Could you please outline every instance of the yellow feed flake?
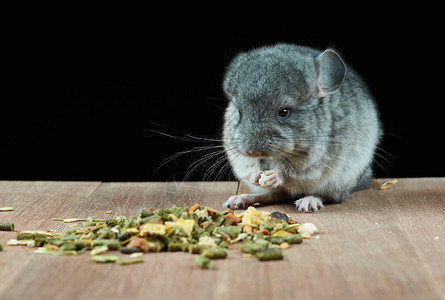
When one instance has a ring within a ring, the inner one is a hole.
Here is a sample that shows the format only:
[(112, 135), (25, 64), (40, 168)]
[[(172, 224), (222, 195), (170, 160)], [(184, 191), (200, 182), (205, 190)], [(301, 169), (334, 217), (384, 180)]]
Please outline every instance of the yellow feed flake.
[(284, 235), (288, 235), (290, 234), (286, 231), (284, 230), (280, 230), (276, 232), (271, 236), (279, 236)]
[(193, 228), (195, 220), (193, 219), (186, 219), (180, 218), (175, 222), (170, 222), (168, 221), (164, 223), (167, 226), (171, 228), (176, 227), (182, 228), (188, 237), (189, 236), (190, 236), (193, 230)]
[(199, 238), (198, 246), (199, 245), (204, 246), (208, 246), (212, 248), (217, 248), (218, 246), (214, 240), (209, 236), (203, 236)]
[(76, 222), (83, 221), (83, 219), (75, 218), (66, 218), (68, 219), (63, 219), (63, 222), (66, 223)]
[(270, 219), (270, 215), (269, 213), (257, 210), (252, 206), (250, 206), (244, 213), (242, 219), (242, 223), (247, 224), (251, 224), (259, 226), (262, 222), (266, 222)]
[(161, 224), (146, 223), (146, 224), (141, 225), (140, 230), (140, 235), (149, 235), (147, 234), (156, 235), (165, 235), (167, 228), (165, 225)]

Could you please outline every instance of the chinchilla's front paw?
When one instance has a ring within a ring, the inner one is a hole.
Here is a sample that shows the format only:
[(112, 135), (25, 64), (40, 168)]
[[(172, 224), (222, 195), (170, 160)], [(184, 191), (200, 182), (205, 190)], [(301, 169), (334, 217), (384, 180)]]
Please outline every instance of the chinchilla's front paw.
[(228, 199), (223, 205), (224, 208), (228, 208), (233, 210), (238, 209), (244, 209), (251, 205), (252, 205), (252, 199), (251, 195), (247, 194), (242, 194), (240, 195), (235, 195), (228, 198)]
[(308, 196), (303, 198), (302, 198), (295, 201), (296, 206), (299, 211), (304, 212), (314, 212), (322, 208), (323, 204), (320, 198), (312, 196)]
[(265, 188), (277, 188), (283, 185), (284, 183), (284, 176), (283, 171), (279, 170), (269, 170), (262, 172), (261, 176), (258, 181), (261, 186)]

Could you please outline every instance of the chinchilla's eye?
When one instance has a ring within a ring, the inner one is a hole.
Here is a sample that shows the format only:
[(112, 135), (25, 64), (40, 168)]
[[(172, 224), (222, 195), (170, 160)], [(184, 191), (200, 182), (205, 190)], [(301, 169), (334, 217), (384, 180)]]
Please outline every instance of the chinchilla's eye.
[(234, 110), (233, 117), (233, 123), (237, 125), (240, 123), (241, 119), (242, 116), (241, 111), (239, 108), (235, 108)]
[(291, 112), (291, 109), (287, 108), (283, 108), (278, 112), (278, 116), (282, 118), (285, 118), (289, 116)]

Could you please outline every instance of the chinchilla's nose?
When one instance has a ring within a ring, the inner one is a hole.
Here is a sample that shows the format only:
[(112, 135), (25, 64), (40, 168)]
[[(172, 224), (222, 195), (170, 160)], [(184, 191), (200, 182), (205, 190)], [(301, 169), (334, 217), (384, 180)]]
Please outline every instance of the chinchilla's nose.
[(264, 152), (260, 150), (252, 150), (254, 151), (249, 150), (245, 152), (247, 153), (246, 154), (251, 157), (260, 157), (265, 155), (265, 152)]

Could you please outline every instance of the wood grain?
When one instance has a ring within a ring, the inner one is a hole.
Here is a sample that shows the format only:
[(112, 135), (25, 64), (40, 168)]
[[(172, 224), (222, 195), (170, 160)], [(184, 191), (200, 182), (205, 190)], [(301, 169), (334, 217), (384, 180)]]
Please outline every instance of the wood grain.
[(398, 221), (408, 237), (417, 255), (423, 264), (423, 269), (429, 274), (431, 279), (438, 288), (439, 293), (445, 298), (445, 239), (444, 235), (445, 231), (445, 184), (442, 180), (435, 178), (425, 178), (421, 179), (409, 179), (401, 181), (397, 188), (396, 192), (400, 192), (400, 194), (393, 195), (389, 193), (385, 195), (385, 199), (390, 202)]
[[(59, 214), (67, 214), (74, 213), (73, 209), (80, 205), (82, 202), (87, 201), (88, 197), (100, 186), (99, 182), (31, 182), (0, 181), (0, 207), (7, 206), (13, 207), (15, 211), (7, 212), (0, 212), (0, 221), (14, 223), (16, 231), (29, 230), (67, 230), (66, 224), (55, 222), (49, 220)], [(17, 248), (5, 246), (9, 239), (15, 238), (16, 233), (12, 232), (0, 232), (0, 243), (4, 245), (4, 251), (0, 252), (0, 299), (2, 299), (2, 291), (11, 289), (15, 282), (20, 279), (19, 275), (22, 272), (34, 271), (29, 268), (29, 263), (36, 259), (32, 254), (32, 249)], [(41, 275), (37, 273), (36, 276)]]
[[(284, 261), (264, 262), (242, 257), (238, 245), (232, 245), (228, 259), (213, 262), (212, 270), (202, 270), (194, 266), (192, 255), (185, 253), (149, 253), (144, 255), (145, 263), (127, 266), (92, 263), (88, 253), (73, 257), (56, 257), (33, 254), (30, 248), (4, 246), (5, 250), (0, 253), (0, 299), (91, 299), (96, 298), (123, 299), (332, 299), (444, 299), (445, 280), (444, 276), (445, 238), (444, 220), (445, 212), (445, 178), (418, 178), (414, 179), (402, 179), (390, 189), (382, 191), (374, 188), (355, 193), (343, 204), (327, 206), (319, 212), (310, 214), (297, 213), (292, 202), (259, 208), (267, 211), (282, 210), (300, 222), (312, 222), (320, 229), (318, 235), (284, 251)], [(229, 196), (247, 191), (236, 182), (134, 183), (93, 183), (15, 182), (0, 182), (0, 206), (14, 206), (15, 212), (0, 212), (0, 219), (16, 223), (17, 229), (30, 228), (55, 228), (66, 230), (70, 225), (48, 221), (52, 217), (75, 217), (100, 216), (99, 211), (112, 210), (110, 217), (137, 214), (141, 208), (156, 208), (198, 203), (222, 210), (221, 205)], [(0, 242), (4, 245), (15, 233), (0, 232)], [(379, 179), (374, 185), (382, 184), (385, 179)]]
[[(442, 299), (444, 286), (443, 271), (437, 270), (437, 277), (431, 274), (427, 257), (419, 257), (419, 252), (424, 252), (424, 247), (435, 249), (434, 256), (444, 264), (445, 250), (443, 238), (438, 240), (432, 238), (425, 240), (423, 244), (414, 243), (411, 237), (415, 231), (417, 236), (426, 230), (434, 230), (434, 236), (444, 237), (445, 231), (443, 226), (444, 214), (444, 189), (445, 183), (443, 179), (423, 178), (425, 179), (402, 179), (388, 191), (375, 188), (386, 180), (380, 180), (370, 189), (352, 194), (352, 198), (341, 204), (329, 205), (319, 212), (310, 214), (296, 214), (293, 203), (277, 205), (272, 209), (286, 211), (300, 223), (309, 222), (316, 224), (320, 231), (319, 240), (311, 240), (314, 246), (308, 254), (308, 259), (298, 262), (299, 268), (311, 269), (316, 260), (316, 268), (312, 268), (313, 278), (318, 278), (310, 293), (316, 293), (316, 298), (327, 298), (333, 295), (337, 298), (370, 299), (378, 295), (384, 298), (399, 299)], [(400, 216), (414, 215), (420, 216), (412, 223), (401, 220)], [(434, 199), (428, 203), (420, 201), (419, 194), (427, 193)], [(412, 229), (415, 222), (420, 223), (419, 229)], [(238, 193), (248, 192), (243, 185)], [(315, 289), (316, 285), (323, 286), (323, 289)], [(429, 220), (437, 220), (432, 225)], [(418, 215), (419, 207), (423, 214)], [(399, 199), (404, 199), (402, 204)], [(440, 284), (434, 281), (440, 280)]]

